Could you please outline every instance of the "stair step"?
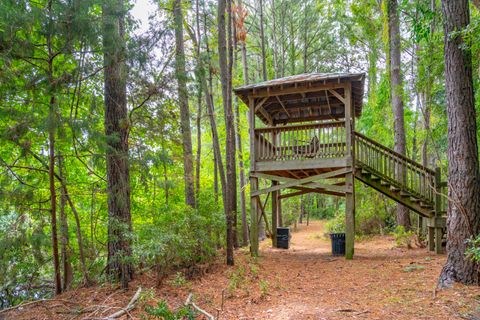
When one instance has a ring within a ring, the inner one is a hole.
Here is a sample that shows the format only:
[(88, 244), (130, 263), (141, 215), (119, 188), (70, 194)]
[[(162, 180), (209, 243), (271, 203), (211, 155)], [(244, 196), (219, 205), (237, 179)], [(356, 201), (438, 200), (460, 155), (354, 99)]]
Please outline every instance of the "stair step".
[(400, 196), (405, 197), (410, 197), (411, 194), (405, 191), (401, 190), (400, 192)]
[(367, 175), (371, 175), (372, 174), (368, 171), (363, 169), (361, 171), (362, 175), (369, 176)]
[(371, 179), (373, 180), (377, 180), (375, 181), (381, 180), (381, 177), (378, 176), (374, 174), (371, 174)]
[(420, 199), (414, 197), (410, 197), (410, 201), (415, 202), (415, 203), (420, 202)]
[(380, 184), (383, 186), (389, 186), (390, 184), (388, 181), (382, 180), (381, 179)]
[(433, 205), (426, 203), (422, 201), (420, 203), (420, 207), (423, 208), (433, 208)]
[(394, 192), (396, 192), (400, 191), (400, 188), (397, 187), (392, 185), (391, 187), (390, 185), (390, 190)]

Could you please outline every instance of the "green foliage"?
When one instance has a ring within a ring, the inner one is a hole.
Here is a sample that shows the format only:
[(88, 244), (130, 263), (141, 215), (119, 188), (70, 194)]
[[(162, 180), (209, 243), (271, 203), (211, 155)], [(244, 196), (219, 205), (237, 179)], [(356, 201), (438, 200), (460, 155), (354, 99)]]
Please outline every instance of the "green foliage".
[(408, 266), (403, 269), (404, 272), (408, 272), (421, 271), (425, 270), (425, 267), (421, 265), (412, 264)]
[(480, 263), (480, 235), (479, 235), (475, 238), (471, 238), (467, 240), (467, 248), (465, 253), (467, 257), (476, 263)]
[(269, 284), (267, 280), (261, 279), (260, 278), (259, 284), (260, 292), (260, 296), (261, 298), (265, 298), (268, 295), (269, 291)]
[(396, 245), (399, 247), (407, 247), (408, 249), (412, 248), (412, 241), (415, 234), (412, 230), (407, 231), (403, 226), (396, 226), (395, 230), (392, 233), (395, 239)]
[(171, 285), (178, 288), (183, 286), (187, 284), (187, 281), (184, 275), (180, 272), (176, 272), (175, 276), (170, 282)]
[(165, 270), (170, 270), (181, 267), (187, 267), (211, 261), (216, 254), (217, 244), (223, 242), (224, 227), (221, 208), (215, 203), (211, 194), (201, 195), (199, 208), (195, 210), (188, 206), (181, 204), (162, 208), (162, 212), (139, 224), (136, 229), (137, 236), (134, 247), (134, 256), (147, 265), (153, 265)]
[(188, 308), (188, 306), (184, 306), (176, 310), (171, 310), (168, 305), (165, 301), (162, 300), (158, 302), (157, 307), (149, 306), (145, 306), (145, 311), (149, 317), (147, 318), (156, 318), (164, 320), (195, 320), (195, 312)]

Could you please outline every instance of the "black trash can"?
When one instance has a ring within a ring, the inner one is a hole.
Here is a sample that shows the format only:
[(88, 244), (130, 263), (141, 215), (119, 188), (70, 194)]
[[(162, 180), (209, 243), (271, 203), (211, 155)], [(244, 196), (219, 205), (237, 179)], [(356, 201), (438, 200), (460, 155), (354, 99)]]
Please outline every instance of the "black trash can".
[(290, 232), (290, 228), (286, 227), (278, 227), (277, 230), (277, 248), (289, 249)]
[(345, 233), (331, 233), (330, 236), (332, 247), (332, 255), (335, 256), (341, 256), (345, 255)]

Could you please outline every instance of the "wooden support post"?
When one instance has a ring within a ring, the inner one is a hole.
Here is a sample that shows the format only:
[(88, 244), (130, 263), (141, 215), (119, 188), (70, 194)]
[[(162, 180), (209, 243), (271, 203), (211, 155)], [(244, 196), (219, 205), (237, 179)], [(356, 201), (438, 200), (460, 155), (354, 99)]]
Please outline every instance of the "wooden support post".
[[(258, 256), (259, 250), (259, 243), (258, 214), (257, 199), (251, 195), (258, 190), (258, 178), (250, 176), (250, 249), (251, 255), (255, 257)], [(250, 145), (250, 173), (253, 173), (255, 170), (255, 163), (256, 159), (255, 150), (255, 105), (254, 100), (251, 96), (249, 99), (249, 123)]]
[(432, 227), (428, 227), (428, 245), (429, 251), (434, 251), (434, 228)]
[[(250, 249), (251, 255), (255, 257), (258, 256), (259, 243), (258, 214), (258, 207), (257, 200), (255, 196), (251, 196), (250, 199)], [(250, 177), (250, 191), (251, 193), (258, 189), (258, 178)]]
[(442, 254), (442, 237), (443, 235), (442, 228), (439, 227), (437, 222), (441, 215), (441, 190), (440, 186), (441, 182), (441, 170), (438, 166), (435, 170), (435, 202), (434, 206), (435, 212), (435, 232), (434, 230), (435, 236), (435, 254)]
[(280, 196), (281, 196), (281, 190), (279, 190), (278, 193), (277, 208), (278, 218), (277, 222), (279, 227), (283, 227), (283, 223), (282, 208), (282, 200)]
[[(272, 193), (272, 247), (276, 248), (277, 246), (277, 240), (278, 214), (278, 197), (279, 191), (275, 191), (273, 192)], [(276, 185), (279, 183), (276, 181), (272, 181), (272, 186)]]
[(442, 237), (443, 235), (442, 228), (436, 227), (434, 228), (435, 242), (434, 246), (435, 254), (441, 254), (442, 252)]
[[(355, 200), (354, 191), (346, 193), (346, 225), (346, 240), (345, 244), (346, 248), (345, 255), (346, 259), (353, 259), (354, 251), (355, 227)], [(350, 186), (354, 190), (354, 179), (353, 174), (347, 174), (345, 179), (346, 181), (346, 186)]]
[(352, 107), (351, 87), (351, 83), (347, 83), (345, 87), (345, 119), (346, 145), (347, 167), (351, 168), (350, 172), (346, 174), (345, 179), (346, 205), (346, 214), (345, 218), (346, 226), (345, 259), (353, 259), (354, 251), (355, 227), (355, 206), (354, 171), (353, 151), (352, 124), (352, 118), (354, 118)]

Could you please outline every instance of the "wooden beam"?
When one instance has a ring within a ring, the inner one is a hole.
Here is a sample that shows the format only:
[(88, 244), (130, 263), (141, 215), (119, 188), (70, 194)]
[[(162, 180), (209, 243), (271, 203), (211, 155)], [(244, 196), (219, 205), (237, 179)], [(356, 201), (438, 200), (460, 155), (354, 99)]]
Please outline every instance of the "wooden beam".
[(345, 174), (352, 171), (346, 168), (341, 168), (343, 169), (336, 170), (305, 178), (291, 181), (283, 184), (274, 186), (269, 188), (259, 190), (252, 193), (252, 196), (257, 196), (262, 194), (271, 193), (269, 192), (280, 190), (291, 187), (310, 183), (320, 179), (324, 179), (342, 174)]
[(262, 114), (270, 125), (273, 125), (273, 120), (269, 113), (262, 107), (260, 107), (258, 111)]
[(290, 116), (290, 115), (285, 106), (280, 99), (279, 96), (275, 96), (281, 106), (287, 115), (289, 118)]
[(292, 170), (324, 168), (343, 168), (347, 166), (346, 157), (340, 158), (330, 158), (308, 159), (295, 160), (279, 161), (263, 161), (255, 163), (256, 170), (259, 172), (272, 171), (285, 171)]
[(329, 89), (328, 91), (332, 93), (335, 97), (345, 104), (346, 104), (347, 99), (347, 95), (345, 92), (345, 98), (340, 95), (335, 89)]
[(309, 87), (294, 87), (284, 88), (279, 90), (269, 91), (265, 90), (257, 92), (254, 92), (249, 96), (254, 98), (267, 97), (279, 95), (294, 94), (299, 93), (297, 94), (312, 92), (322, 91), (326, 89), (331, 89), (344, 88), (346, 84), (344, 83), (326, 83), (315, 86)]
[(263, 105), (268, 99), (268, 97), (266, 97), (262, 99), (261, 98), (260, 102), (258, 102), (255, 106), (255, 112), (257, 112)]

